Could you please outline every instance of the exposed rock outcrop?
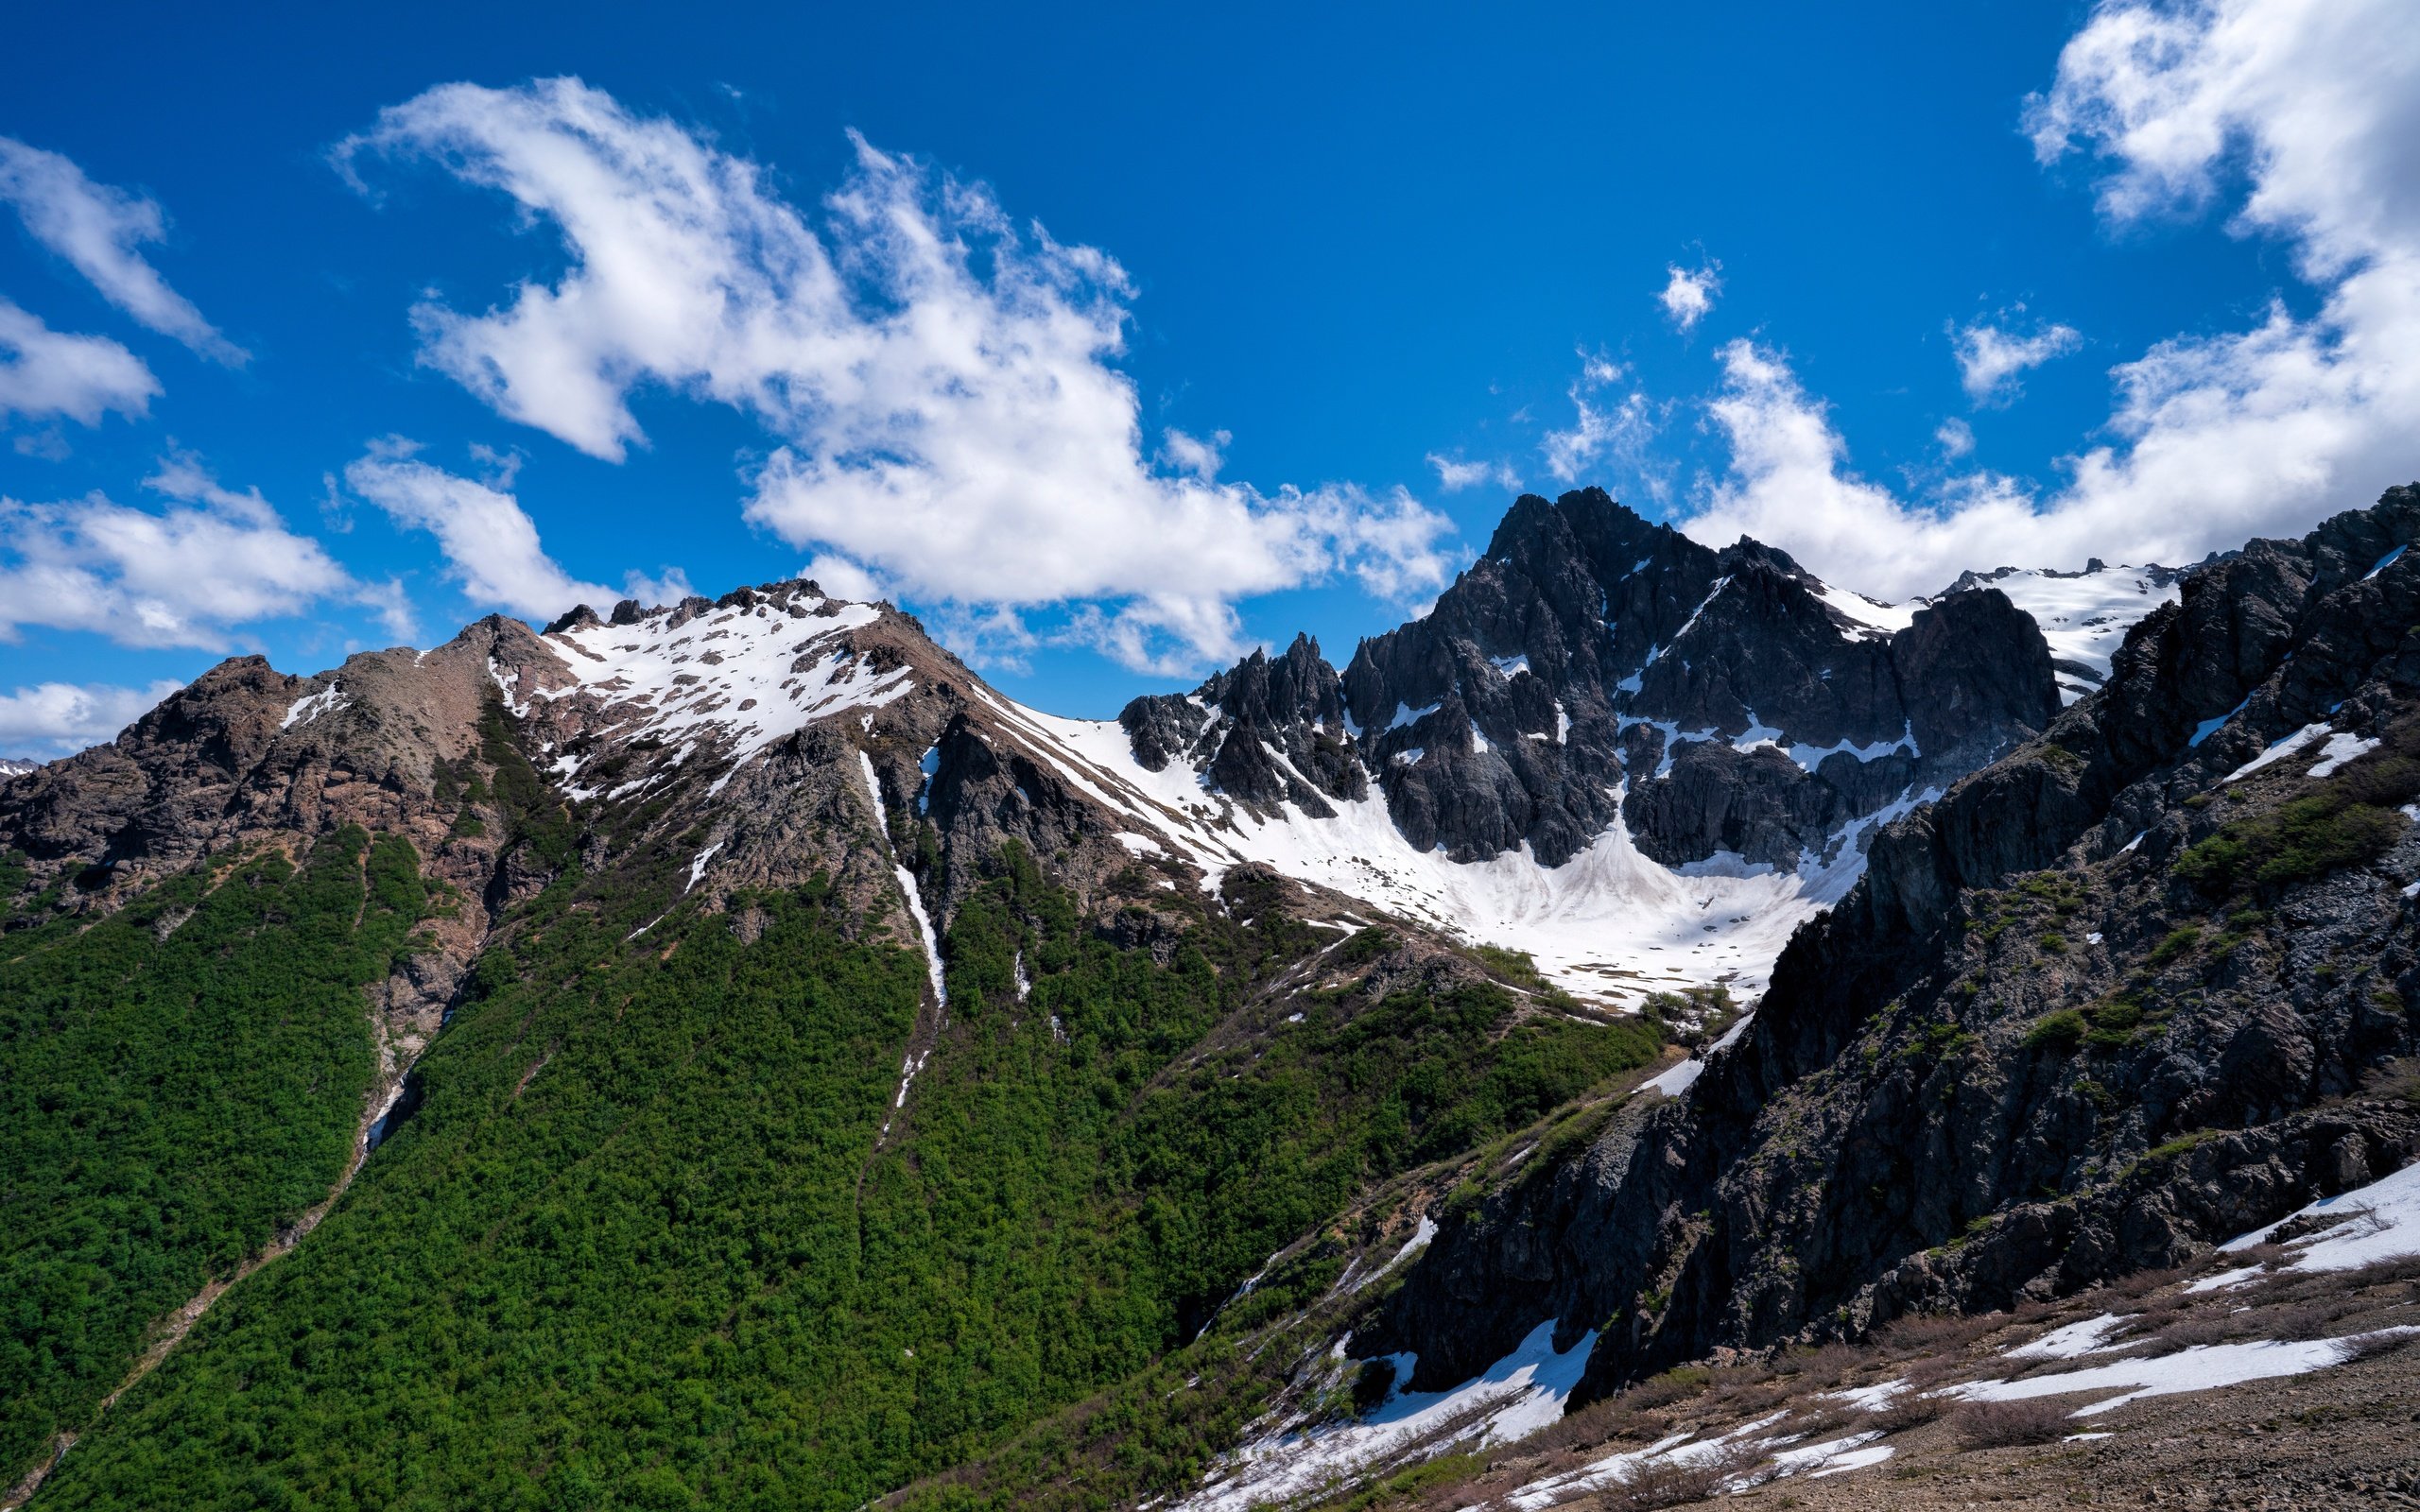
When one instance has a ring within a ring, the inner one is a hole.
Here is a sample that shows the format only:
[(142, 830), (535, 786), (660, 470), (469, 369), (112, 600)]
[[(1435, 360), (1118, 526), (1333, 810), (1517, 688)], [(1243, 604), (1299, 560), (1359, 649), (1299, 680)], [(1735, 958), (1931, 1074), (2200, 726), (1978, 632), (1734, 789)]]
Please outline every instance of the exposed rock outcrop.
[(1288, 801), (1316, 816), (1376, 785), (1410, 845), (1473, 862), (1527, 845), (1541, 863), (1559, 866), (1622, 816), (1646, 853), (1674, 866), (1734, 850), (1752, 862), (1789, 865), (1837, 850), (1850, 823), (1982, 765), (2041, 730), (2059, 709), (2047, 646), (2031, 620), (1990, 589), (1951, 594), (1898, 627), (1895, 612), (1825, 587), (1783, 553), (1748, 540), (1717, 552), (1586, 489), (1553, 502), (1524, 495), (1499, 524), (1486, 551), (1420, 619), (1361, 643), (1340, 675), (1300, 637), (1279, 660), (1256, 655), (1187, 695), (1139, 698), (1120, 716), (1140, 760), (1155, 770), (1183, 761), (1216, 790), (1263, 808)]
[(1526, 1173), (1448, 1223), (1356, 1350), (1417, 1349), (1422, 1387), (1464, 1378), (1551, 1314), (1563, 1343), (1601, 1327), (1585, 1389), (1597, 1392), (1714, 1349), (1853, 1333), (1912, 1309), (2000, 1307), (2170, 1263), (2420, 1154), (2420, 1107), (2360, 1091), (2377, 1067), (2420, 1049), (2407, 1006), (2420, 994), (2420, 833), (2403, 808), (2420, 794), (2420, 576), (2397, 551), (2420, 536), (2420, 490), (2401, 489), (2294, 541), (2258, 541), (2186, 577), (2182, 598), (2129, 633), (2106, 689), (2067, 710), (2043, 735), (1881, 833), (1858, 887), (1790, 943), (1757, 1015), (1681, 1099), (1630, 1105), (1580, 1157)]

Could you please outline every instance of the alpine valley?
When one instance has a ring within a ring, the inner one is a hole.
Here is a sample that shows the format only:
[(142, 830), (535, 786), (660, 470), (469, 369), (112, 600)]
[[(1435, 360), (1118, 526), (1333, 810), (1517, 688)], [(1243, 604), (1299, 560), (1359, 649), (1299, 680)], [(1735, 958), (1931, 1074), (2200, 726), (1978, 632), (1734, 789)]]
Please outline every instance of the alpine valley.
[(790, 580), (670, 606), (576, 607), (542, 632), (504, 616), (307, 677), (229, 660), (99, 747), (0, 779), (0, 1479), (35, 1508), (836, 1508), (1665, 1505), (1722, 1492), (1772, 1506), (2059, 1500), (2235, 1475), (2228, 1403), (2269, 1391), (2257, 1491), (2307, 1506), (2407, 1485), (2420, 1269), (2420, 1078), (2411, 1074), (2420, 948), (2420, 490), (2392, 489), (2375, 507), (2193, 565), (1972, 571), (1927, 601), (1874, 603), (1751, 540), (1714, 550), (1590, 490), (1514, 502), (1478, 558), (1421, 615), (1331, 662), (1306, 638), (1096, 723), (1028, 709), (990, 687), (906, 614)]

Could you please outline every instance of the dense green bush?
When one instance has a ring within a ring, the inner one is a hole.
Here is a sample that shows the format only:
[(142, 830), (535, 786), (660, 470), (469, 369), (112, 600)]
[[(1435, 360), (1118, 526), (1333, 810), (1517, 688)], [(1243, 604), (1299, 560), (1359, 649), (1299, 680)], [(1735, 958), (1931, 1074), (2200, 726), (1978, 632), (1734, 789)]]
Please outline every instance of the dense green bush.
[(2395, 748), (2359, 759), (2316, 789), (2271, 811), (2231, 823), (2186, 850), (2174, 866), (2175, 874), (2206, 894), (2221, 898), (2247, 886), (2282, 887), (2373, 861), (2401, 837), (2410, 825), (2396, 807), (2420, 794), (2420, 762)]
[(147, 1327), (265, 1246), (280, 1227), (326, 1195), (344, 1171), (375, 1065), (362, 986), (384, 978), (424, 909), (417, 857), (407, 842), (348, 829), (320, 843), (298, 870), (280, 854), (203, 864), (87, 930), (66, 922), (0, 937), (0, 1481), (14, 1480), (57, 1431), (80, 1429), (141, 1351)]
[[(1118, 1455), (1136, 1485), (1188, 1474), (1248, 1417), (1259, 1387), (1237, 1376), (1172, 1403), (1141, 1388), (1277, 1249), (1333, 1218), (1369, 1181), (1501, 1134), (1656, 1053), (1652, 1030), (1517, 1015), (1512, 994), (1490, 983), (1370, 1001), (1351, 988), (1303, 1001), (1304, 1018), (1243, 1034), (1270, 977), (1334, 939), (1242, 898), (1251, 929), (1206, 916), (1165, 959), (1108, 940), (1014, 850), (956, 915), (945, 940), (949, 1020), (903, 1108), (894, 1106), (925, 973), (911, 952), (861, 938), (841, 899), (822, 885), (731, 900), (731, 916), (685, 905), (632, 941), (628, 901), (661, 880), (566, 877), (533, 902), (479, 967), (470, 999), (421, 1064), (425, 1100), (304, 1246), (230, 1293), (187, 1343), (68, 1458), (43, 1496), (60, 1507), (844, 1507), (972, 1456), (1115, 1382), (1133, 1430)], [(1332, 1286), (1341, 1260), (1316, 1255), (1270, 1278), (1254, 1301), (1296, 1307)], [(1027, 1447), (1038, 1467), (1056, 1463), (1049, 1435)]]

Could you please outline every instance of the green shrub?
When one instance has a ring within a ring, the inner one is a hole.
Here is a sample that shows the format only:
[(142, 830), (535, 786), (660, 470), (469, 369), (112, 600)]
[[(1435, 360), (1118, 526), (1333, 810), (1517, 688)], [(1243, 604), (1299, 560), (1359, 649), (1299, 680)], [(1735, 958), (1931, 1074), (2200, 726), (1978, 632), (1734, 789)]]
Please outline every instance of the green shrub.
[(2217, 897), (2245, 886), (2282, 887), (2373, 861), (2401, 837), (2410, 823), (2395, 807), (2420, 792), (2420, 763), (2399, 753), (2380, 753), (2353, 763), (2315, 791), (2290, 800), (2270, 812), (2232, 823), (2190, 848), (2175, 862), (2174, 873), (2202, 891)]
[(2202, 931), (2199, 926), (2187, 924), (2175, 928), (2149, 954), (2149, 963), (2155, 968), (2165, 966), (2194, 950), (2201, 938)]
[(2023, 1042), (2027, 1049), (2048, 1049), (2065, 1052), (2073, 1050), (2081, 1043), (2089, 1027), (2081, 1012), (2071, 1008), (2057, 1010), (2039, 1019), (2029, 1028)]

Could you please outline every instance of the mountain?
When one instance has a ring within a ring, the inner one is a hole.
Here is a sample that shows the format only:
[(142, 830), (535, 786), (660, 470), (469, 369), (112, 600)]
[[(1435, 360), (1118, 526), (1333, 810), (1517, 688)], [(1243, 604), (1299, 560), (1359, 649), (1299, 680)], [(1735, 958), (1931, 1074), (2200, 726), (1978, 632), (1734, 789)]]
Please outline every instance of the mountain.
[(0, 757), (0, 780), (27, 773), (37, 769), (40, 764), (27, 760), (4, 757)]
[(1234, 850), (1440, 927), (1522, 949), (1567, 990), (1633, 1006), (1653, 988), (1724, 983), (1753, 992), (1788, 932), (1841, 894), (1858, 871), (1866, 833), (2041, 730), (2060, 706), (2047, 644), (2031, 622), (1996, 590), (1956, 591), (1930, 604), (1896, 610), (1822, 584), (1782, 553), (1748, 541), (1717, 552), (1589, 490), (1516, 502), (1481, 556), (1419, 620), (1362, 643), (1340, 675), (1302, 637), (1276, 659), (1257, 653), (1187, 695), (1139, 698), (1119, 716), (1138, 764), (1181, 793), (1199, 788), (1234, 801)]
[[(2413, 912), (2420, 881), (2420, 581), (2404, 550), (2420, 533), (2420, 490), (2401, 489), (2294, 541), (2262, 541), (2179, 580), (2180, 595), (2134, 626), (2111, 658), (2107, 681), (2030, 742), (1876, 836), (1865, 876), (1838, 907), (1796, 934), (1753, 1019), (1663, 1096), (1608, 1104), (1588, 1137), (1544, 1143), (1455, 1195), (1389, 1296), (1351, 1317), (1343, 1347), (1415, 1392), (1564, 1359), (1568, 1404), (1622, 1400), (1676, 1366), (1786, 1347), (1866, 1340), (1918, 1314), (2012, 1314), (2135, 1276), (2215, 1261), (2212, 1246), (2400, 1172), (2420, 1154), (2420, 1097), (2396, 1068), (2418, 1048), (2409, 1005), (2420, 990)], [(1282, 1437), (1226, 1472), (1222, 1504), (1284, 1488), (1305, 1452)], [(2253, 1341), (2318, 1337), (2362, 1295), (2360, 1272), (2258, 1332)], [(2369, 1219), (2385, 1281), (2409, 1272), (2420, 1231)], [(2177, 1305), (2259, 1273), (2256, 1265), (2178, 1293)]]
[[(2300, 1001), (2228, 987), (2223, 1008), (2146, 995), (2220, 948), (2165, 943), (2186, 925), (2169, 872), (2085, 883), (2058, 868), (2165, 866), (2215, 837), (2230, 962), (2303, 950), (2305, 904), (2268, 902), (2269, 867), (2310, 839), (2283, 760), (2222, 781), (2286, 721), (2338, 721), (2306, 742), (2390, 740), (2406, 567), (2353, 572), (2414, 534), (2411, 498), (2193, 570), (1996, 575), (1895, 609), (1829, 587), (1755, 541), (1714, 551), (1586, 491), (1515, 503), (1481, 558), (1419, 619), (1362, 644), (1340, 673), (1306, 639), (1101, 722), (1057, 718), (1005, 698), (901, 613), (790, 581), (660, 607), (578, 608), (540, 633), (498, 616), (433, 649), (370, 652), (310, 679), (236, 658), (173, 696), (114, 741), (0, 784), (0, 1168), (9, 1172), (0, 1279), (18, 1326), (0, 1360), (0, 1449), (40, 1506), (326, 1504), (1118, 1504), (1185, 1488), (1253, 1423), (1354, 1408), (1327, 1364), (1385, 1353), (1421, 1391), (1507, 1357), (1542, 1326), (1599, 1396), (1698, 1353), (1852, 1331), (1919, 1306), (1993, 1306), (2036, 1252), (1977, 1237), (1927, 1269), (1909, 1259), (1979, 1220), (2077, 1241), (2152, 1187), (2100, 1178), (2184, 1121), (2288, 1126), (2393, 1051), (2341, 983), (2316, 997), (2304, 1080), (2272, 1081)], [(2270, 1180), (2177, 1219), (2167, 1241), (2111, 1240), (2076, 1283), (2166, 1258), (2392, 1160), (2398, 1124), (2381, 1114), (2330, 1173), (2269, 1140)], [(2310, 885), (2377, 889), (2400, 863), (2385, 787), (2338, 804), (2360, 835)], [(2105, 1039), (2191, 1022), (2196, 1071), (2103, 1059)], [(2036, 954), (1969, 991), (1945, 963), (2022, 937)], [(2377, 923), (2333, 949), (2386, 964), (2402, 936)], [(1850, 1211), (1839, 1154), (1891, 1206)], [(2327, 782), (2374, 784), (2375, 751)]]

